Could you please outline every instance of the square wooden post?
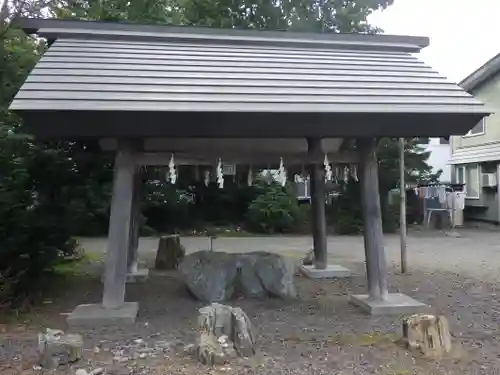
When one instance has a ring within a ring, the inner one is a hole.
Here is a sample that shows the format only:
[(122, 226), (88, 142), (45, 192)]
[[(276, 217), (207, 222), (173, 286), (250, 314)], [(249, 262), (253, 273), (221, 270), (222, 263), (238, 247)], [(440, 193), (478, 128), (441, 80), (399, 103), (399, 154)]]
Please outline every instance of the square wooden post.
[(140, 209), (142, 177), (141, 171), (136, 167), (134, 174), (134, 187), (133, 194), (132, 211), (130, 231), (129, 248), (127, 260), (127, 270), (129, 274), (136, 274), (138, 271), (138, 251), (140, 228)]
[(350, 270), (340, 265), (328, 264), (328, 259), (327, 244), (325, 188), (324, 169), (323, 165), (324, 157), (320, 138), (307, 139), (310, 164), (309, 168), (310, 174), (311, 198), (311, 219), (313, 239), (314, 262), (314, 266), (305, 265), (301, 266), (301, 271), (306, 277), (314, 279), (341, 278), (349, 277), (351, 275)]
[(108, 237), (108, 247), (106, 255), (103, 300), (103, 305), (105, 308), (112, 309), (120, 308), (124, 303), (125, 292), (127, 273), (127, 259), (130, 248), (132, 216), (132, 211), (134, 196), (134, 178), (136, 167), (136, 163), (134, 150), (131, 144), (125, 141), (121, 141), (116, 155), (114, 173), (113, 190)]
[(67, 322), (70, 327), (87, 326), (94, 327), (112, 325), (131, 324), (135, 322), (138, 310), (138, 302), (125, 302), (125, 295), (127, 275), (127, 259), (131, 244), (131, 236), (132, 212), (134, 196), (134, 176), (136, 168), (136, 149), (133, 143), (126, 140), (120, 140), (115, 160), (111, 207), (108, 237), (108, 245), (106, 254), (104, 278), (104, 288), (101, 304), (90, 304), (80, 305), (67, 317)]
[[(314, 161), (310, 166), (311, 206), (312, 221), (311, 222), (312, 226), (313, 242), (315, 262), (315, 268), (322, 270), (326, 269), (328, 265), (327, 243), (326, 224), (325, 201), (325, 186), (322, 167), (321, 165)], [(318, 157), (322, 155), (321, 146), (321, 139), (317, 138), (312, 139), (308, 139), (308, 146), (310, 154)]]
[(383, 300), (387, 299), (388, 292), (387, 281), (387, 270), (384, 245), (383, 240), (383, 231), (381, 210), (379, 189), (378, 166), (378, 162), (376, 154), (376, 140), (373, 138), (364, 138), (357, 141), (357, 146), (360, 154), (361, 180), (361, 195), (363, 209), (364, 231), (364, 239), (369, 297), (373, 300)]
[(312, 227), (313, 241), (315, 260), (315, 267), (318, 269), (326, 269), (328, 264), (327, 243), (326, 224), (325, 201), (325, 197), (324, 180), (321, 165), (313, 164), (310, 169), (312, 216)]
[(140, 210), (141, 198), (141, 191), (143, 180), (143, 174), (139, 166), (137, 167), (134, 176), (134, 185), (133, 196), (130, 231), (129, 248), (127, 258), (127, 283), (144, 282), (148, 279), (149, 273), (149, 268), (139, 268), (138, 263), (138, 255), (139, 245), (141, 209)]
[(377, 139), (371, 138), (357, 139), (357, 148), (359, 152), (361, 172), (361, 196), (363, 208), (364, 230), (364, 238), (368, 288), (368, 295), (350, 295), (350, 302), (360, 307), (373, 315), (402, 315), (428, 311), (427, 305), (401, 293), (388, 293), (387, 268), (384, 245), (378, 174), (378, 162), (376, 154)]

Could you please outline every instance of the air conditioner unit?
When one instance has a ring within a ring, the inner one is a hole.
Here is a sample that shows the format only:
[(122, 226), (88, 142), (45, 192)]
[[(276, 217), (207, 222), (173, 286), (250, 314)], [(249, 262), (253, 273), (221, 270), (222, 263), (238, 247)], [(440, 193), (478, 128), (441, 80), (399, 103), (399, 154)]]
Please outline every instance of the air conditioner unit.
[(482, 187), (497, 187), (497, 177), (495, 173), (483, 173), (482, 176)]

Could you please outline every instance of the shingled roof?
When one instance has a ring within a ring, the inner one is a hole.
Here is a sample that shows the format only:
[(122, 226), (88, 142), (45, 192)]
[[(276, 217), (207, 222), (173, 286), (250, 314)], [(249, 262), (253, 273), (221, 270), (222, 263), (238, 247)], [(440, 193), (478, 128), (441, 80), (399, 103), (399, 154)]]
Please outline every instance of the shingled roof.
[(500, 52), (483, 65), (461, 81), (458, 85), (468, 92), (471, 92), (475, 90), (480, 86), (491, 78), (495, 76), (500, 73)]
[[(173, 113), (178, 120), (180, 113), (203, 114), (212, 119), (215, 114), (232, 114), (232, 123), (240, 115), (239, 123), (255, 114), (253, 121), (266, 117), (269, 125), (276, 114), (301, 115), (305, 126), (314, 122), (329, 123), (328, 135), (350, 135), (356, 126), (366, 128), (372, 126), (370, 133), (397, 133), (397, 126), (401, 135), (443, 135), (466, 132), (482, 117), (490, 113), (480, 102), (412, 55), (428, 44), (428, 38), (378, 35), (330, 34), (312, 34), (149, 26), (76, 21), (38, 20), (23, 20), (19, 23), (27, 31), (48, 38), (52, 44), (23, 85), (12, 104), (12, 109), (26, 115), (28, 122), (35, 121), (29, 114), (50, 113), (54, 121), (62, 113), (85, 112), (88, 119), (91, 114), (104, 114), (111, 120), (110, 114), (140, 114), (146, 121), (159, 121), (158, 114)], [(306, 114), (317, 114), (316, 119), (302, 117)], [(400, 130), (407, 126), (419, 126), (419, 128)], [(383, 120), (387, 127), (376, 123)]]

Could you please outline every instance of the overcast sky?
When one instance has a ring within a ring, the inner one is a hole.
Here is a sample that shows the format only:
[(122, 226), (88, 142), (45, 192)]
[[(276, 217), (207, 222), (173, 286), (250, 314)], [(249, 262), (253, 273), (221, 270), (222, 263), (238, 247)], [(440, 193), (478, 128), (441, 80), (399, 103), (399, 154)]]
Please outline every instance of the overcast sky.
[(492, 57), (500, 52), (500, 39), (498, 29), (500, 17), (500, 0), (395, 0), (393, 5), (382, 12), (378, 12), (369, 19), (371, 23), (383, 28), (386, 34), (425, 36), (430, 37), (430, 46), (424, 49), (420, 54), (420, 58), (428, 64), (453, 81), (458, 82), (477, 69)]

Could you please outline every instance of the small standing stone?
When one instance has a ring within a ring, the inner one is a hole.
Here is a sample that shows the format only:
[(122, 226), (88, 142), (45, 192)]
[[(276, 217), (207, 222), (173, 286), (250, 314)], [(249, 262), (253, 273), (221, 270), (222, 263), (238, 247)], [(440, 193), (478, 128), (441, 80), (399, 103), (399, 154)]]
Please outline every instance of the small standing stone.
[(83, 354), (83, 340), (81, 336), (77, 334), (65, 334), (62, 330), (47, 329), (45, 333), (39, 333), (38, 337), (39, 365), (46, 369), (54, 369), (60, 366), (76, 362), (82, 358)]
[(416, 314), (403, 319), (403, 339), (408, 348), (414, 350), (419, 350), (426, 358), (437, 358), (441, 357), (445, 354), (450, 353), (452, 349), (451, 337), (448, 320), (443, 316), (437, 316), (426, 314)]
[(160, 270), (172, 270), (176, 269), (184, 257), (185, 255), (185, 251), (184, 247), (180, 244), (180, 237), (177, 235), (170, 235), (168, 236), (162, 236), (159, 241), (155, 262), (155, 269)]
[(255, 353), (255, 339), (253, 333), (252, 325), (246, 313), (240, 308), (233, 308), (231, 317), (232, 319), (231, 326), (233, 333), (232, 341), (237, 352), (241, 357), (252, 357)]
[(314, 264), (314, 249), (312, 249), (308, 251), (302, 262), (302, 264), (306, 266), (310, 266)]
[(239, 308), (214, 303), (198, 310), (200, 314), (198, 321), (201, 332), (198, 342), (194, 347), (190, 346), (186, 351), (190, 352), (194, 352), (199, 362), (206, 365), (223, 364), (238, 355), (242, 357), (249, 357), (255, 355), (255, 341), (251, 323), (247, 315)]
[(205, 365), (223, 365), (226, 361), (232, 357), (227, 348), (223, 348), (217, 340), (216, 336), (206, 333), (207, 332), (202, 332), (199, 339), (196, 352), (196, 355), (199, 362)]

